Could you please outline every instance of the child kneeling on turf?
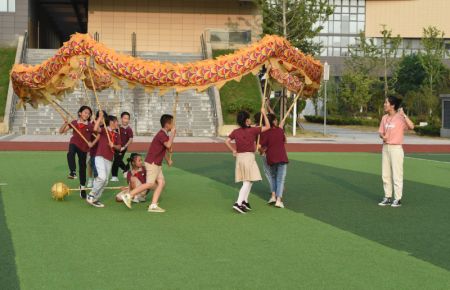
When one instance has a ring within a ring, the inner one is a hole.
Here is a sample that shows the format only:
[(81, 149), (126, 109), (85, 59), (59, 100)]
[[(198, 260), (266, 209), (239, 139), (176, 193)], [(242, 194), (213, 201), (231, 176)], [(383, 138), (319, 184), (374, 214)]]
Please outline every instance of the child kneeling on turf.
[(162, 171), (162, 160), (165, 158), (168, 165), (171, 166), (172, 162), (166, 155), (166, 151), (171, 148), (176, 134), (176, 130), (173, 126), (173, 116), (166, 114), (161, 116), (160, 121), (162, 129), (155, 135), (150, 146), (145, 160), (146, 178), (146, 183), (139, 186), (131, 191), (130, 193), (123, 196), (123, 201), (128, 208), (131, 208), (131, 200), (140, 192), (148, 190), (155, 186), (156, 182), (157, 185), (152, 197), (152, 201), (148, 209), (149, 212), (164, 212), (166, 211), (158, 206), (158, 200), (165, 185), (164, 177)]
[[(136, 153), (132, 153), (128, 159), (127, 167), (131, 169), (127, 173), (127, 182), (129, 186), (127, 187), (121, 192), (116, 195), (116, 201), (121, 202), (123, 201), (123, 196), (139, 186), (146, 182), (146, 172), (142, 158), (140, 154)], [(137, 203), (144, 202), (147, 194), (148, 190), (144, 190), (144, 191), (137, 193), (132, 201)]]
[(101, 110), (95, 124), (94, 129), (100, 136), (95, 158), (95, 166), (97, 173), (93, 183), (93, 187), (86, 200), (90, 204), (95, 207), (105, 207), (99, 200), (105, 187), (108, 182), (108, 178), (111, 170), (114, 153), (114, 149), (117, 150), (121, 149), (118, 133), (115, 132), (118, 126), (118, 119), (114, 116), (107, 116), (106, 128), (100, 128), (100, 124), (103, 120), (104, 116)]
[[(238, 199), (233, 205), (233, 209), (240, 213), (244, 213), (251, 209), (248, 199), (251, 188), (254, 181), (258, 181), (262, 180), (258, 166), (255, 159), (255, 153), (256, 149), (255, 140), (259, 133), (267, 131), (270, 127), (266, 114), (264, 109), (260, 109), (265, 121), (264, 127), (251, 127), (251, 123), (250, 114), (245, 111), (240, 111), (237, 116), (237, 122), (240, 128), (236, 129), (230, 134), (225, 143), (236, 158), (235, 177), (235, 183), (244, 182), (239, 192)], [(236, 149), (232, 148), (231, 141), (235, 139), (236, 145)]]

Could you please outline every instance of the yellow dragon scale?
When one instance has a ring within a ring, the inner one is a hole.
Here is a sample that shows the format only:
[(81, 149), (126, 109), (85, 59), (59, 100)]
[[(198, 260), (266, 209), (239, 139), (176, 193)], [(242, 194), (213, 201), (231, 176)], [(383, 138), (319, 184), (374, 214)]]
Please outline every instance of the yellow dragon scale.
[(182, 64), (156, 61), (148, 61), (117, 53), (92, 39), (88, 34), (74, 34), (57, 52), (53, 57), (38, 65), (33, 66), (21, 64), (14, 65), (10, 75), (15, 93), (19, 96), (22, 105), (28, 103), (35, 107), (40, 103), (45, 103), (53, 96), (60, 96), (67, 90), (72, 90), (79, 80), (84, 80), (86, 85), (92, 89), (87, 68), (88, 59), (94, 59), (96, 67), (93, 71), (93, 79), (96, 89), (100, 90), (113, 86), (118, 89), (118, 80), (124, 80), (131, 84), (141, 85), (150, 90), (157, 88), (164, 90), (173, 88), (179, 91), (190, 89), (196, 89), (200, 91), (214, 85), (220, 87), (225, 83), (232, 80), (239, 80), (248, 73), (255, 73), (264, 65), (270, 67), (270, 76), (291, 91), (298, 92), (304, 84), (304, 94), (307, 96), (312, 94), (319, 88), (323, 69), (321, 63), (310, 56), (305, 55), (294, 47), (284, 38), (272, 35), (267, 35), (258, 42), (239, 50), (232, 54), (221, 56), (217, 58)]

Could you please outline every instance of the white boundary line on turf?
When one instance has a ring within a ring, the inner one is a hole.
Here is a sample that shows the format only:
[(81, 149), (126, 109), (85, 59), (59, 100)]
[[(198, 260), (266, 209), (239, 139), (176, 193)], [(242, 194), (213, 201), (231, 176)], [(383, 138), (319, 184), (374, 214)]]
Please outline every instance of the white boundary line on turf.
[[(444, 161), (435, 160), (422, 158), (411, 157), (409, 156), (405, 156), (405, 158), (413, 159), (418, 160), (423, 160), (425, 161), (439, 163), (450, 164), (450, 162)], [(442, 155), (444, 155), (443, 153)]]

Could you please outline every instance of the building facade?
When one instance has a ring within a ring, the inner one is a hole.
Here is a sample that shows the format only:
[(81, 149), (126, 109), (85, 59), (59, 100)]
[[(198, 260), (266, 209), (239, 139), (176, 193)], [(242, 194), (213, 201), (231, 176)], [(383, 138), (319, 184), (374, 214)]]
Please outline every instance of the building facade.
[(133, 0), (125, 1), (89, 0), (88, 32), (92, 34), (98, 33), (100, 40), (108, 46), (118, 50), (131, 50), (132, 34), (136, 33), (136, 45), (138, 51), (160, 51), (197, 52), (201, 51), (200, 36), (206, 30), (212, 30), (212, 38), (230, 37), (230, 33), (223, 33), (230, 30), (238, 32), (234, 37), (241, 37), (243, 42), (255, 41), (261, 34), (261, 17), (255, 4), (251, 1), (233, 0), (226, 1), (204, 0), (159, 0), (151, 1)]
[(12, 46), (16, 44), (16, 40), (19, 35), (23, 35), (28, 28), (29, 14), (29, 0), (0, 0), (0, 45), (5, 46)]
[[(398, 52), (399, 55), (404, 54), (417, 53), (421, 48), (421, 38), (423, 34), (423, 28), (434, 26), (445, 32), (448, 37), (448, 46), (450, 50), (450, 21), (446, 20), (450, 14), (450, 1), (446, 0), (328, 0), (330, 5), (334, 6), (334, 13), (327, 22), (322, 23), (324, 28), (314, 41), (322, 43), (323, 48), (320, 54), (321, 59), (330, 63), (332, 75), (338, 76), (343, 73), (345, 57), (349, 55), (349, 45), (355, 45), (360, 32), (364, 31), (367, 37), (374, 39), (375, 43), (381, 44), (381, 32), (383, 24), (392, 31), (393, 36), (399, 35), (402, 39)], [(450, 64), (448, 58), (445, 63)]]

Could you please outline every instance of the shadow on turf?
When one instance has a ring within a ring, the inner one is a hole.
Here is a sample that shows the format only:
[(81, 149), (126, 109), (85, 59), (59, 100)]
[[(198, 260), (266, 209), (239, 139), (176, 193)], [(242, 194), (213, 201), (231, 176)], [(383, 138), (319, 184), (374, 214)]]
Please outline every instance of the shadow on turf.
[(1, 289), (20, 289), (19, 282), (16, 270), (15, 255), (13, 244), (11, 238), (11, 234), (7, 226), (6, 222), (6, 218), (4, 210), (3, 195), (1, 188), (0, 190), (0, 283)]
[[(285, 201), (289, 210), (305, 214), (307, 216), (400, 251), (408, 252), (413, 256), (443, 268), (450, 270), (450, 232), (447, 227), (450, 220), (450, 212), (448, 208), (450, 201), (450, 195), (448, 189), (409, 181), (405, 182), (404, 207), (396, 209), (389, 207), (384, 208), (377, 205), (383, 194), (381, 178), (377, 175), (342, 169), (311, 163), (291, 160), (288, 169)], [(186, 153), (177, 157), (176, 167), (189, 172), (207, 177), (216, 181), (230, 185), (234, 185), (234, 160), (226, 154), (208, 155), (209, 158), (199, 158)], [(255, 183), (252, 192), (265, 200), (268, 198), (268, 189), (266, 181)], [(239, 185), (235, 185), (237, 194)]]

